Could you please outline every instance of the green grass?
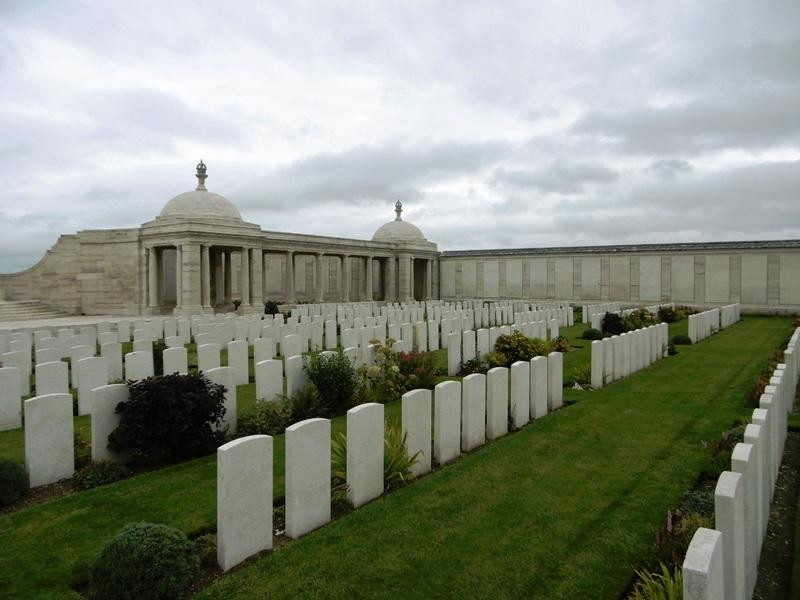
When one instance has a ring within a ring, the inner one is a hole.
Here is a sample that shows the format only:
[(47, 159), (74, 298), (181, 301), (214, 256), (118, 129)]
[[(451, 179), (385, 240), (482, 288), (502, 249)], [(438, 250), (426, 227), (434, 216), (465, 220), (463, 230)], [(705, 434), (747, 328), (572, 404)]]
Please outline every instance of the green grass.
[(745, 395), (772, 350), (786, 340), (791, 321), (777, 318), (745, 318), (742, 323), (603, 390), (588, 393), (584, 400), (533, 424), (398, 492), (382, 498), (232, 574), (200, 595), (204, 598), (302, 597), (478, 597), (617, 598), (624, 590), (635, 567), (650, 554), (656, 529), (668, 510), (674, 508), (702, 470), (707, 458), (700, 442), (718, 437), (734, 420), (751, 412), (743, 406)]
[[(743, 386), (749, 373), (751, 380), (761, 361), (785, 336), (789, 321), (774, 319), (752, 319), (676, 357), (599, 392), (577, 392), (586, 401), (526, 427), (522, 431), (340, 521), (372, 527), (373, 513), (391, 509), (388, 514), (406, 525), (383, 523), (396, 537), (380, 537), (389, 548), (401, 540), (405, 555), (417, 552), (405, 540), (431, 547), (431, 539), (440, 540), (448, 546), (455, 540), (476, 551), (486, 544), (481, 560), (493, 565), (492, 553), (506, 545), (505, 532), (527, 531), (530, 536), (538, 531), (538, 520), (565, 517), (570, 510), (595, 511), (607, 501), (624, 502), (628, 487), (618, 490), (614, 481), (596, 481), (585, 502), (579, 505), (553, 497), (556, 492), (571, 498), (576, 475), (593, 482), (593, 470), (607, 468), (605, 460), (624, 464), (616, 470), (629, 474), (643, 459), (637, 448), (635, 464), (629, 464), (616, 442), (607, 447), (601, 445), (611, 432), (627, 423), (640, 443), (649, 424), (662, 421), (663, 402), (642, 403), (649, 409), (646, 419), (630, 406), (630, 394), (644, 384), (666, 390), (661, 398), (674, 396), (676, 385), (691, 373), (710, 395), (738, 382)], [(0, 597), (65, 597), (74, 573), (82, 573), (105, 541), (127, 522), (141, 520), (167, 523), (189, 532), (214, 525), (216, 460), (214, 455), (144, 474), (111, 485), (69, 496), (0, 517), (0, 539), (4, 540), (0, 561)], [(342, 525), (338, 522), (261, 562), (282, 564), (283, 556), (319, 537), (325, 547)], [(22, 457), (22, 431), (0, 434), (0, 454)], [(275, 437), (275, 496), (283, 495), (283, 436)], [(254, 384), (238, 387), (240, 414), (246, 414), (254, 405)], [(676, 488), (674, 476), (655, 490), (686, 488), (687, 466), (683, 463), (667, 466), (684, 477)], [(645, 518), (639, 518), (641, 527), (654, 525), (653, 494), (642, 499)], [(425, 538), (412, 524), (436, 525), (437, 515), (450, 525), (435, 527), (435, 538)], [(721, 415), (698, 408), (680, 422), (697, 420), (706, 423)], [(587, 347), (568, 354), (566, 364), (588, 361), (588, 343), (580, 340)], [(416, 564), (417, 559), (403, 558), (394, 551), (389, 555), (393, 569)], [(386, 404), (387, 421), (400, 422), (400, 402)], [(457, 571), (474, 567), (451, 548)], [(521, 509), (520, 517), (528, 516), (527, 526), (503, 522)], [(534, 516), (520, 492), (531, 494), (531, 502), (546, 512)], [(575, 344), (584, 325), (562, 330)], [(430, 591), (449, 589), (449, 584), (433, 576)], [(736, 402), (722, 404), (719, 410), (729, 417), (736, 413)], [(384, 552), (380, 545), (371, 544), (369, 564)], [(328, 593), (353, 592), (345, 582), (338, 582)], [(89, 417), (78, 417), (75, 425), (88, 433)], [(333, 431), (345, 430), (345, 417), (332, 420)], [(665, 371), (687, 362), (695, 369), (680, 369), (665, 376)], [(519, 546), (518, 533), (508, 538), (509, 550)], [(573, 531), (566, 524), (548, 523), (544, 529), (564, 527), (567, 534)], [(476, 526), (487, 526), (491, 531), (472, 537)], [(344, 530), (345, 538), (356, 539), (358, 531)], [(307, 560), (324, 560), (324, 554), (310, 554)], [(290, 580), (300, 572), (289, 570), (283, 575)], [(384, 593), (376, 581), (370, 593)], [(519, 478), (520, 490), (508, 488)], [(642, 556), (639, 544), (632, 560)], [(697, 472), (697, 456), (689, 470)], [(424, 564), (429, 548), (419, 555)], [(340, 565), (339, 577), (350, 568)], [(724, 360), (709, 350), (714, 346)], [(654, 441), (664, 443), (662, 436), (654, 436)], [(539, 531), (538, 544), (546, 542)], [(546, 484), (549, 496), (539, 489)], [(708, 353), (715, 359), (704, 363)], [(630, 518), (624, 513), (614, 518)]]

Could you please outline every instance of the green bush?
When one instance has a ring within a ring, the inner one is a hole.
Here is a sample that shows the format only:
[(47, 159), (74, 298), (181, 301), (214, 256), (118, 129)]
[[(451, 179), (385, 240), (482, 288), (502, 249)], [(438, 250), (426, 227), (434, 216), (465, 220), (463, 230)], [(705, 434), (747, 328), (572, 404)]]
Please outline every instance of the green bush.
[(192, 583), (198, 572), (200, 563), (196, 546), (183, 532), (165, 525), (145, 523), (131, 523), (122, 528), (111, 541), (105, 544), (91, 568), (90, 577), (90, 596), (97, 599), (110, 600), (155, 600), (187, 597)]
[(409, 353), (399, 353), (398, 358), (398, 365), (402, 379), (401, 390), (401, 394), (413, 389), (433, 389), (436, 383), (437, 376), (434, 364), (434, 354), (429, 352), (422, 352), (414, 351)]
[(604, 334), (613, 335), (620, 335), (628, 330), (625, 320), (618, 314), (609, 312), (606, 312), (601, 322), (601, 329)]
[(634, 330), (657, 324), (659, 322), (655, 315), (654, 315), (648, 310), (644, 308), (640, 308), (631, 312), (625, 320), (627, 329), (630, 330)]
[(508, 359), (506, 355), (500, 352), (491, 352), (485, 355), (487, 370), (492, 368), (499, 367), (506, 367), (510, 364)]
[(265, 301), (265, 308), (264, 313), (268, 315), (274, 315), (280, 313), (279, 306), (277, 302), (271, 300)]
[(463, 363), (461, 371), (459, 375), (463, 377), (475, 373), (485, 374), (489, 368), (488, 364), (485, 359), (479, 358), (471, 359)]
[(88, 489), (115, 482), (130, 476), (131, 472), (130, 469), (123, 465), (112, 461), (100, 461), (98, 462), (93, 462), (76, 472), (73, 478), (74, 483), (81, 489)]
[(696, 513), (707, 518), (713, 518), (715, 509), (714, 490), (710, 488), (703, 488), (699, 489), (690, 490), (685, 496), (681, 504), (681, 511), (687, 513)]
[(682, 571), (677, 565), (671, 573), (668, 566), (660, 562), (660, 573), (656, 572), (636, 571), (636, 575), (639, 580), (635, 585), (633, 590), (628, 597), (628, 600), (683, 600), (683, 586)]
[(672, 323), (676, 322), (680, 320), (680, 316), (677, 310), (669, 306), (660, 306), (658, 312), (658, 317), (661, 322), (668, 323)]
[(4, 506), (12, 504), (24, 496), (28, 488), (28, 478), (23, 465), (15, 460), (5, 457), (0, 457), (0, 506)]
[(573, 373), (571, 381), (580, 385), (589, 385), (591, 382), (591, 364), (583, 364), (579, 366), (573, 367)]
[(164, 375), (163, 370), (163, 352), (167, 349), (166, 344), (162, 341), (155, 341), (152, 345), (152, 351), (154, 370), (155, 377)]
[(603, 336), (602, 332), (596, 329), (590, 328), (582, 332), (581, 338), (587, 340), (602, 340)]
[(260, 434), (274, 436), (283, 434), (286, 428), (292, 424), (292, 408), (291, 400), (285, 398), (280, 400), (270, 401), (257, 401), (253, 412), (240, 417), (238, 423), (237, 434), (243, 436)]
[(564, 336), (558, 336), (550, 341), (550, 351), (560, 352), (563, 353), (571, 351), (571, 345), (568, 339)]
[(527, 337), (519, 331), (514, 331), (510, 334), (502, 335), (497, 338), (494, 348), (494, 352), (502, 354), (506, 357), (506, 364), (509, 365), (519, 361), (527, 361), (536, 356), (532, 338)]
[(312, 418), (329, 418), (333, 416), (332, 407), (324, 402), (322, 397), (315, 386), (311, 383), (308, 383), (298, 390), (288, 399), (291, 404), (292, 412), (292, 422), (297, 422)]
[(671, 342), (674, 345), (691, 345), (692, 342), (688, 335), (684, 334), (677, 334), (672, 337)]
[(109, 449), (119, 453), (128, 453), (136, 460), (148, 463), (165, 464), (208, 454), (214, 451), (223, 441), (222, 420), (225, 413), (224, 400), (225, 389), (222, 385), (212, 384), (201, 372), (186, 375), (172, 374), (161, 377), (129, 382), (129, 400), (118, 404), (116, 411), (120, 416), (119, 426), (109, 435)]
[(349, 358), (340, 350), (332, 355), (325, 356), (316, 352), (309, 353), (309, 359), (304, 366), (310, 382), (316, 387), (324, 405), (330, 406), (335, 415), (343, 414), (353, 406), (354, 399), (359, 383), (356, 371)]

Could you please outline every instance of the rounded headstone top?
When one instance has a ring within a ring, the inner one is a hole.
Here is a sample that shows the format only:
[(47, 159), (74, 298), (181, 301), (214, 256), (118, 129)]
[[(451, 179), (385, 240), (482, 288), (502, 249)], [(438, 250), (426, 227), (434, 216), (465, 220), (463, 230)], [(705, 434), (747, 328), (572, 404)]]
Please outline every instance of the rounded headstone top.
[(416, 226), (409, 222), (402, 220), (402, 203), (398, 200), (395, 205), (396, 218), (378, 228), (372, 239), (374, 241), (399, 241), (406, 242), (423, 241), (428, 242), (421, 230)]
[(176, 196), (169, 201), (160, 212), (159, 217), (206, 217), (242, 220), (241, 215), (236, 207), (224, 196), (210, 192), (205, 188), (205, 183), (207, 167), (201, 159), (196, 168), (196, 175), (198, 182), (196, 189)]

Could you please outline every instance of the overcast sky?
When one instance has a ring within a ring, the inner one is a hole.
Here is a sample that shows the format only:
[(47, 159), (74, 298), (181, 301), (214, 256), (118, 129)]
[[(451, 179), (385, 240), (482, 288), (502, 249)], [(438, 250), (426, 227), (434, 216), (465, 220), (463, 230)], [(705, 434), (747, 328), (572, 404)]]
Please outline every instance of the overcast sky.
[(245, 219), (266, 229), (369, 239), (376, 228), (393, 217), (393, 201), (403, 200), (406, 216), (443, 250), (622, 243), (800, 238), (800, 1), (569, 2), (565, 1), (439, 2), (163, 2), (0, 1), (0, 272), (16, 271), (33, 265), (61, 234), (94, 228), (132, 227), (153, 219), (172, 196), (195, 187), (194, 166), (202, 156), (208, 166), (207, 187), (236, 203)]

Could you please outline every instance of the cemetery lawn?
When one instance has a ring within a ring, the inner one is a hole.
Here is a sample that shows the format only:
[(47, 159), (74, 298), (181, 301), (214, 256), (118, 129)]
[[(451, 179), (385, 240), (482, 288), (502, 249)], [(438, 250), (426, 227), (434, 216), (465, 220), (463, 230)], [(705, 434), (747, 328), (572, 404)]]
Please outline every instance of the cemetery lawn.
[(585, 393), (587, 398), (530, 425), (409, 486), (376, 501), (231, 574), (199, 595), (203, 598), (302, 597), (460, 597), (617, 598), (625, 590), (634, 569), (652, 557), (654, 534), (669, 509), (675, 508), (702, 470), (708, 456), (699, 442), (715, 439), (736, 420), (752, 412), (743, 405), (747, 393), (772, 351), (787, 340), (792, 322), (787, 318), (745, 317), (741, 322), (695, 346), (679, 347), (679, 354), (599, 391)]
[[(0, 597), (62, 597), (70, 595), (72, 581), (83, 578), (89, 565), (103, 544), (126, 523), (137, 521), (168, 523), (189, 533), (213, 528), (216, 517), (216, 456), (212, 455), (178, 465), (140, 474), (117, 483), (78, 493), (0, 516), (0, 538), (3, 542), (0, 558)], [(488, 490), (510, 484), (518, 474), (512, 468), (510, 480), (503, 483), (502, 473), (509, 474), (508, 466), (501, 460), (495, 474), (492, 466), (496, 452), (512, 452), (505, 460), (522, 461), (518, 468), (529, 463), (527, 445), (534, 456), (550, 451), (554, 460), (548, 465), (540, 464), (529, 476), (540, 478), (539, 468), (546, 467), (551, 476), (563, 472), (552, 491), (567, 490), (576, 484), (569, 477), (592, 472), (596, 451), (586, 449), (593, 436), (612, 436), (600, 426), (608, 417), (581, 416), (589, 406), (604, 413), (603, 403), (623, 403), (630, 393), (624, 391), (643, 377), (652, 377), (671, 364), (670, 360), (598, 392), (566, 391), (565, 398), (586, 400), (584, 408), (572, 407), (526, 427), (522, 431), (463, 460), (344, 519), (363, 520), (362, 513), (397, 502), (394, 497), (419, 496), (430, 482), (442, 481), (447, 493), (434, 490), (432, 508), (450, 494), (469, 496), (481, 490), (480, 482), (471, 481), (472, 475), (463, 476), (463, 470), (490, 470), (478, 477), (487, 479)], [(703, 369), (706, 345), (720, 343), (742, 330), (731, 344), (723, 344), (712, 352), (727, 357), (729, 351), (740, 355), (740, 362), (752, 367), (749, 377), (750, 382), (769, 352), (785, 340), (790, 321), (774, 318), (750, 319), (688, 350), (685, 356), (678, 358), (682, 364), (699, 352), (696, 378), (712, 391), (724, 388), (735, 369), (724, 370), (725, 376), (718, 377), (712, 362)], [(565, 380), (573, 367), (590, 360), (589, 342), (578, 337), (587, 326), (579, 324), (561, 331), (578, 349), (565, 355)], [(0, 454), (24, 460), (22, 429), (0, 433)], [(274, 490), (276, 498), (284, 494), (284, 437), (275, 436)], [(251, 411), (254, 403), (254, 384), (238, 387), (240, 415)], [(665, 386), (668, 393), (676, 383), (676, 374), (672, 374), (640, 383), (645, 387)], [(400, 401), (386, 404), (386, 420), (400, 424)], [(75, 426), (86, 440), (90, 438), (90, 416), (76, 417)], [(465, 524), (491, 528), (497, 533), (508, 528), (492, 518), (481, 523)], [(466, 504), (445, 509), (452, 516), (464, 511), (465, 517), (478, 508)], [(462, 538), (457, 525), (451, 525), (455, 539), (446, 531), (440, 533), (443, 541)], [(515, 509), (507, 491), (499, 491), (509, 499), (502, 506), (507, 517)], [(345, 416), (333, 420), (333, 431), (345, 431)], [(425, 509), (420, 505), (415, 508), (414, 519), (421, 519)], [(320, 530), (300, 542), (306, 544), (317, 535), (331, 536)], [(737, 400), (726, 411), (734, 415), (741, 402)], [(535, 532), (539, 518), (532, 514), (530, 526)], [(562, 447), (576, 428), (578, 436)], [(266, 561), (281, 560), (282, 550)], [(487, 510), (494, 502), (476, 498), (476, 502), (486, 503)], [(728, 425), (723, 418), (714, 431)], [(581, 452), (588, 452), (588, 460), (579, 459)], [(446, 362), (446, 350), (436, 357)], [(648, 417), (645, 421), (657, 422), (661, 417)], [(398, 530), (399, 539), (405, 539), (406, 532)], [(490, 545), (485, 551), (492, 555), (496, 550)], [(565, 509), (560, 499), (554, 507)], [(470, 540), (465, 548), (477, 547)], [(423, 504), (432, 501), (423, 495)], [(663, 403), (652, 408), (663, 410)], [(413, 554), (410, 545), (404, 552)], [(286, 572), (287, 579), (297, 576)], [(707, 380), (709, 369), (714, 376)]]

